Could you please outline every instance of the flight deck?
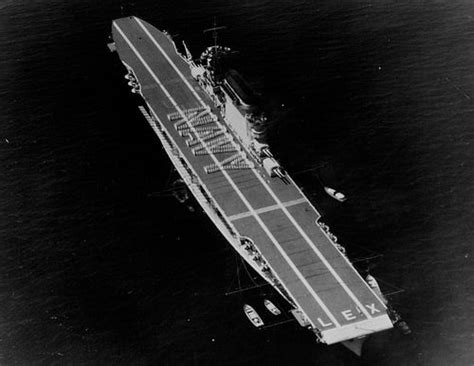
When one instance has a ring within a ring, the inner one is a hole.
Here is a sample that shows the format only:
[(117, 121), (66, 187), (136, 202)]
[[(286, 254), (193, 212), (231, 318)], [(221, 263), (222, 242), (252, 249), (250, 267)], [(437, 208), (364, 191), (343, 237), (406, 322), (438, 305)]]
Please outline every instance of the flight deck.
[[(392, 324), (383, 301), (367, 284), (318, 223), (320, 215), (290, 177), (286, 181), (275, 177), (270, 178), (233, 134), (215, 107), (214, 102), (192, 76), (188, 62), (177, 51), (170, 37), (139, 18), (129, 17), (115, 20), (112, 27), (112, 34), (119, 57), (128, 69), (132, 70), (140, 85), (140, 93), (145, 101), (155, 127), (166, 135), (173, 154), (186, 164), (195, 179), (193, 184), (199, 185), (201, 190), (212, 199), (219, 214), (233, 232), (252, 241), (298, 309), (302, 311), (313, 329), (318, 329), (324, 342), (330, 344), (348, 340), (391, 328)], [(205, 132), (196, 131), (203, 126), (207, 126)]]

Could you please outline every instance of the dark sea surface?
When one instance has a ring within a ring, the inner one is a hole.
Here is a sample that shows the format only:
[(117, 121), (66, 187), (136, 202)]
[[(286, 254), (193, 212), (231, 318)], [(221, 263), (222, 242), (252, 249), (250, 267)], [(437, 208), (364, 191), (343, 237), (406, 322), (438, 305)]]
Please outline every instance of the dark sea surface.
[[(225, 297), (224, 293), (237, 286), (237, 268), (251, 282), (235, 253), (202, 212), (191, 212), (172, 197), (152, 195), (167, 189), (176, 176), (157, 138), (138, 112), (136, 98), (130, 95), (117, 56), (109, 53), (106, 46), (113, 19), (121, 16), (119, 0), (2, 0), (0, 10), (0, 365), (463, 365), (474, 365), (474, 62), (474, 3), (470, 1), (384, 1), (252, 0), (202, 1), (180, 0), (122, 2), (124, 15), (134, 14), (186, 41), (195, 56), (212, 41), (201, 32), (216, 20), (229, 28), (221, 34), (221, 42), (239, 51), (234, 62), (267, 103), (272, 150), (320, 209), (331, 229), (354, 256), (358, 247), (384, 256), (372, 262), (372, 272), (388, 293), (394, 286), (405, 290), (390, 299), (411, 326), (414, 333), (405, 337), (395, 330), (369, 338), (360, 359), (341, 346), (317, 345), (312, 334), (291, 323), (260, 332), (250, 326), (242, 311), (243, 302), (274, 296), (269, 289)], [(350, 199), (342, 205), (323, 194), (321, 182), (341, 189)]]

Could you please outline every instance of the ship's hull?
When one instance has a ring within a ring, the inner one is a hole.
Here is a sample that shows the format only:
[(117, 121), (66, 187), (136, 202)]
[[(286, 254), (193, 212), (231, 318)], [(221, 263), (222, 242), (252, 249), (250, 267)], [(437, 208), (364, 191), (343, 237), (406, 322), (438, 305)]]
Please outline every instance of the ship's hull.
[(192, 76), (189, 62), (177, 53), (175, 46), (168, 36), (140, 19), (131, 16), (113, 22), (113, 36), (120, 59), (139, 84), (135, 89), (143, 98), (145, 106), (140, 109), (159, 138), (170, 159), (200, 205), (226, 239), (251, 266), (286, 298), (303, 318), (302, 322), (314, 331), (320, 341), (330, 344), (365, 336), (392, 327), (384, 302), (372, 291), (331, 239), (331, 235), (318, 225), (320, 215), (289, 176), (285, 181), (270, 176), (254, 157), (229, 120), (223, 120), (221, 113), (204, 89)]

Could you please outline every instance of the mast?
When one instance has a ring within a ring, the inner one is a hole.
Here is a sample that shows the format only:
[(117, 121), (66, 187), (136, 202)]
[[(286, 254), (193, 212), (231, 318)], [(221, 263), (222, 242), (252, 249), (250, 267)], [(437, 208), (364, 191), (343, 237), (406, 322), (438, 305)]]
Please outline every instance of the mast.
[(222, 69), (221, 58), (225, 55), (227, 51), (231, 50), (218, 45), (218, 31), (223, 30), (227, 28), (226, 26), (217, 26), (216, 22), (216, 18), (214, 17), (213, 27), (203, 30), (204, 34), (212, 32), (212, 36), (214, 45), (207, 48), (205, 52), (207, 53), (206, 56), (209, 56), (208, 61), (208, 65), (211, 66), (213, 72), (216, 77), (220, 80)]

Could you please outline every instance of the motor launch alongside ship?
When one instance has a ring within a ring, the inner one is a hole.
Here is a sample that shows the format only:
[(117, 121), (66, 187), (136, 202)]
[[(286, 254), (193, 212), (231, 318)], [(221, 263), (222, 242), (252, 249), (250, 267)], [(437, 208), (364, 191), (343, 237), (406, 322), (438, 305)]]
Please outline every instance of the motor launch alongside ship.
[(111, 49), (116, 50), (127, 71), (126, 77), (133, 92), (143, 97), (139, 108), (158, 137), (180, 176), (205, 212), (231, 245), (262, 278), (274, 287), (292, 307), (292, 313), (300, 324), (314, 332), (318, 341), (328, 344), (340, 342), (359, 352), (362, 339), (373, 333), (392, 328), (391, 312), (383, 296), (358, 273), (347, 257), (344, 249), (320, 218), (319, 213), (272, 154), (266, 140), (266, 117), (258, 106), (257, 99), (238, 73), (226, 66), (225, 57), (231, 49), (215, 44), (207, 48), (199, 59), (194, 60), (185, 44), (178, 46), (184, 50), (182, 55), (170, 36), (136, 17), (126, 17), (113, 21)]

